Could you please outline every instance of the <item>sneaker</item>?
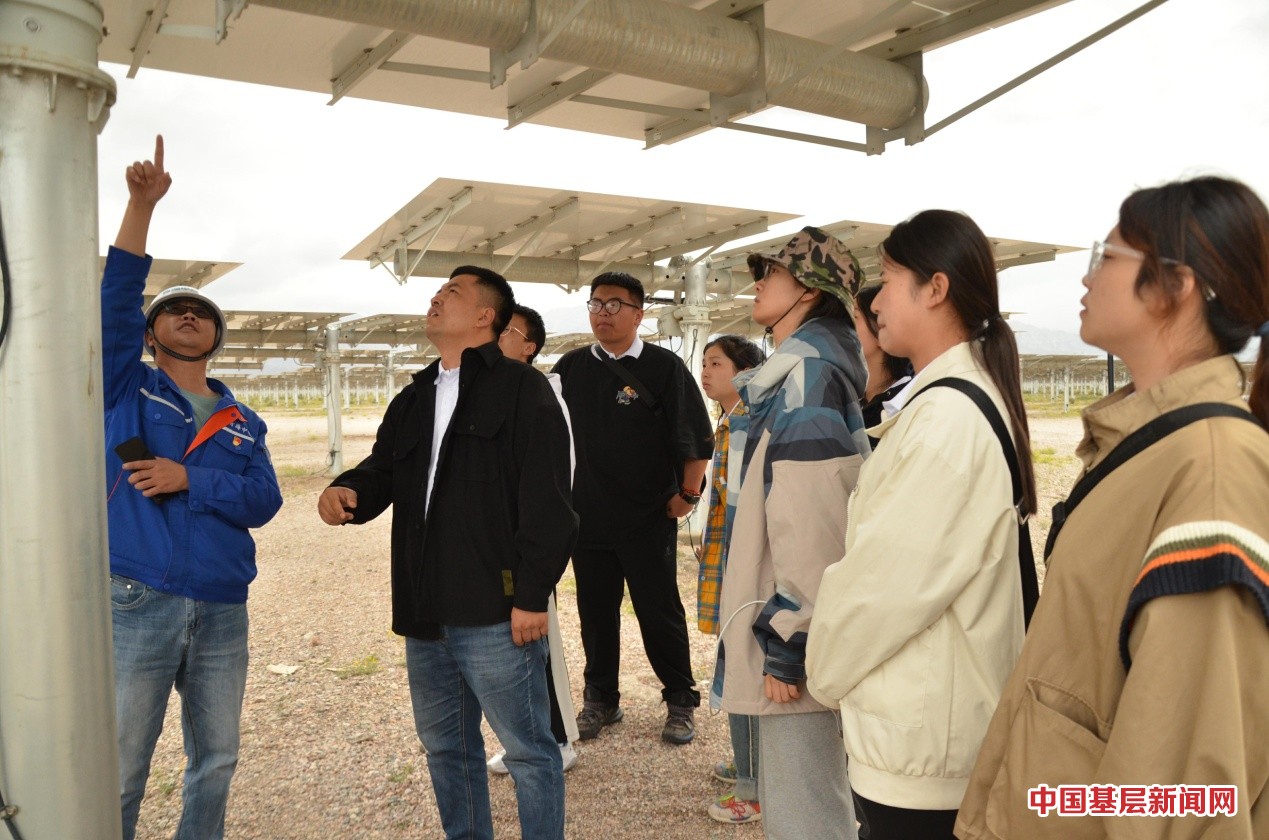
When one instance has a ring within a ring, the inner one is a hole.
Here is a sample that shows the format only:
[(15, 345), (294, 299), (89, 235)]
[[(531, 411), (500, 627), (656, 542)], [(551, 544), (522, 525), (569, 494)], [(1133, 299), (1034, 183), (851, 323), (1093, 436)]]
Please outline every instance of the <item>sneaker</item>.
[[(570, 742), (559, 745), (561, 755), (562, 769), (566, 772), (574, 767), (578, 760), (578, 754)], [(487, 762), (488, 771), (493, 774), (506, 775), (510, 772), (504, 761), (505, 751), (500, 751)]]
[(594, 701), (586, 700), (583, 709), (576, 719), (579, 740), (586, 740), (596, 738), (604, 727), (621, 721), (624, 716), (623, 710), (616, 704), (610, 705)]
[(577, 764), (578, 758), (578, 754), (571, 743), (567, 742), (560, 745), (561, 758), (562, 762), (562, 769), (566, 772), (570, 770)]
[(761, 810), (759, 802), (739, 799), (733, 794), (728, 794), (708, 806), (708, 813), (711, 818), (719, 822), (731, 824), (743, 824), (762, 820)]
[(734, 761), (728, 761), (715, 764), (712, 771), (712, 776), (719, 781), (726, 783), (735, 783), (738, 777), (738, 772)]
[(662, 732), (662, 739), (670, 744), (683, 745), (692, 741), (695, 735), (694, 718), (694, 708), (689, 706), (668, 705), (667, 719)]

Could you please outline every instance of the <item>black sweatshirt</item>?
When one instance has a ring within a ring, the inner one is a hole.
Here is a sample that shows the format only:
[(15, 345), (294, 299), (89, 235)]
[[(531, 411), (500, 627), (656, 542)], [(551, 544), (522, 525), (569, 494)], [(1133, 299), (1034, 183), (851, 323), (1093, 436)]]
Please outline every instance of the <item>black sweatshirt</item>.
[(561, 377), (565, 402), (568, 406), (574, 434), (577, 464), (574, 486), (577, 511), (581, 518), (580, 545), (605, 546), (618, 545), (666, 519), (665, 506), (681, 485), (683, 461), (710, 459), (713, 451), (713, 429), (700, 391), (683, 362), (671, 351), (646, 343), (638, 358), (625, 357), (616, 361), (630, 371), (658, 401), (661, 411), (655, 415), (589, 346), (568, 352), (553, 368)]

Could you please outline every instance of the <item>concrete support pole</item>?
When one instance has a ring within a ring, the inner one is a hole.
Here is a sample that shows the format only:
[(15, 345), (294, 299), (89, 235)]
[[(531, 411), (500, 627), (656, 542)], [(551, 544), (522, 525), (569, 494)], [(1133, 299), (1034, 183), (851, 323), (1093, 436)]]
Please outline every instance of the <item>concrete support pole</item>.
[(396, 369), (396, 359), (394, 350), (390, 350), (385, 358), (384, 373), (384, 378), (386, 393), (386, 400), (390, 402), (395, 395), (396, 391), (395, 381)]
[[(683, 338), (682, 351), (683, 359), (699, 388), (701, 384), (704, 348), (709, 339), (711, 328), (711, 322), (706, 301), (706, 291), (710, 268), (709, 260), (702, 260), (687, 267), (684, 284), (685, 302), (678, 311)], [(708, 513), (708, 506), (703, 502), (689, 518), (689, 525), (693, 534), (702, 535)]]
[(98, 251), (96, 138), (116, 97), (114, 81), (96, 67), (103, 22), (100, 6), (88, 0), (5, 0), (0, 3), (0, 201), (10, 286), (0, 297), (9, 312), (8, 332), (0, 349), (0, 793), (13, 811), (12, 824), (24, 837), (93, 840), (120, 837), (118, 758), (115, 725), (105, 496)]
[(325, 398), (327, 413), (330, 469), (328, 474), (336, 476), (343, 472), (342, 434), (341, 421), (342, 392), (339, 347), (339, 327), (333, 323), (326, 328), (325, 362), (327, 382), (327, 392)]

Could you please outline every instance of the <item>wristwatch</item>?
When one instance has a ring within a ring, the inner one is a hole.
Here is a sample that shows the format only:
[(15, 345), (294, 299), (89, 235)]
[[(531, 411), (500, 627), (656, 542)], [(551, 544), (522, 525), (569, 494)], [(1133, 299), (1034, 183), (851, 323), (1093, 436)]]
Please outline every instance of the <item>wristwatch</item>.
[(700, 493), (695, 493), (689, 490), (685, 487), (681, 487), (678, 495), (681, 499), (689, 504), (694, 506), (698, 504), (702, 497)]

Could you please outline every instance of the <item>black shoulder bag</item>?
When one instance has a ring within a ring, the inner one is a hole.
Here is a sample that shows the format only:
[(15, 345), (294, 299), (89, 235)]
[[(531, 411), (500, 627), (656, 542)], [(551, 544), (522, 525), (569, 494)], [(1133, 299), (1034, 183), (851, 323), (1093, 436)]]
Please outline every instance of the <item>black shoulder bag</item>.
[(1046, 542), (1044, 554), (1046, 561), (1054, 549), (1058, 535), (1071, 513), (1097, 485), (1116, 469), (1141, 452), (1174, 432), (1199, 420), (1216, 417), (1236, 417), (1262, 425), (1257, 417), (1247, 411), (1227, 404), (1207, 402), (1190, 405), (1160, 415), (1126, 437), (1094, 468), (1087, 473), (1077, 482), (1068, 498), (1055, 504), (1052, 509), (1052, 524)]
[(983, 390), (974, 383), (955, 377), (947, 377), (935, 381), (924, 387), (913, 396), (909, 403), (922, 393), (934, 387), (949, 387), (968, 396), (985, 416), (1000, 442), (1011, 476), (1015, 512), (1018, 519), (1018, 550), (1024, 617), (1024, 628), (1028, 626), (1039, 597), (1039, 589), (1029, 528), (1028, 515), (1023, 513), (1022, 505), (1024, 500), (1020, 467), (1015, 446), (1003, 419), (995, 405)]

